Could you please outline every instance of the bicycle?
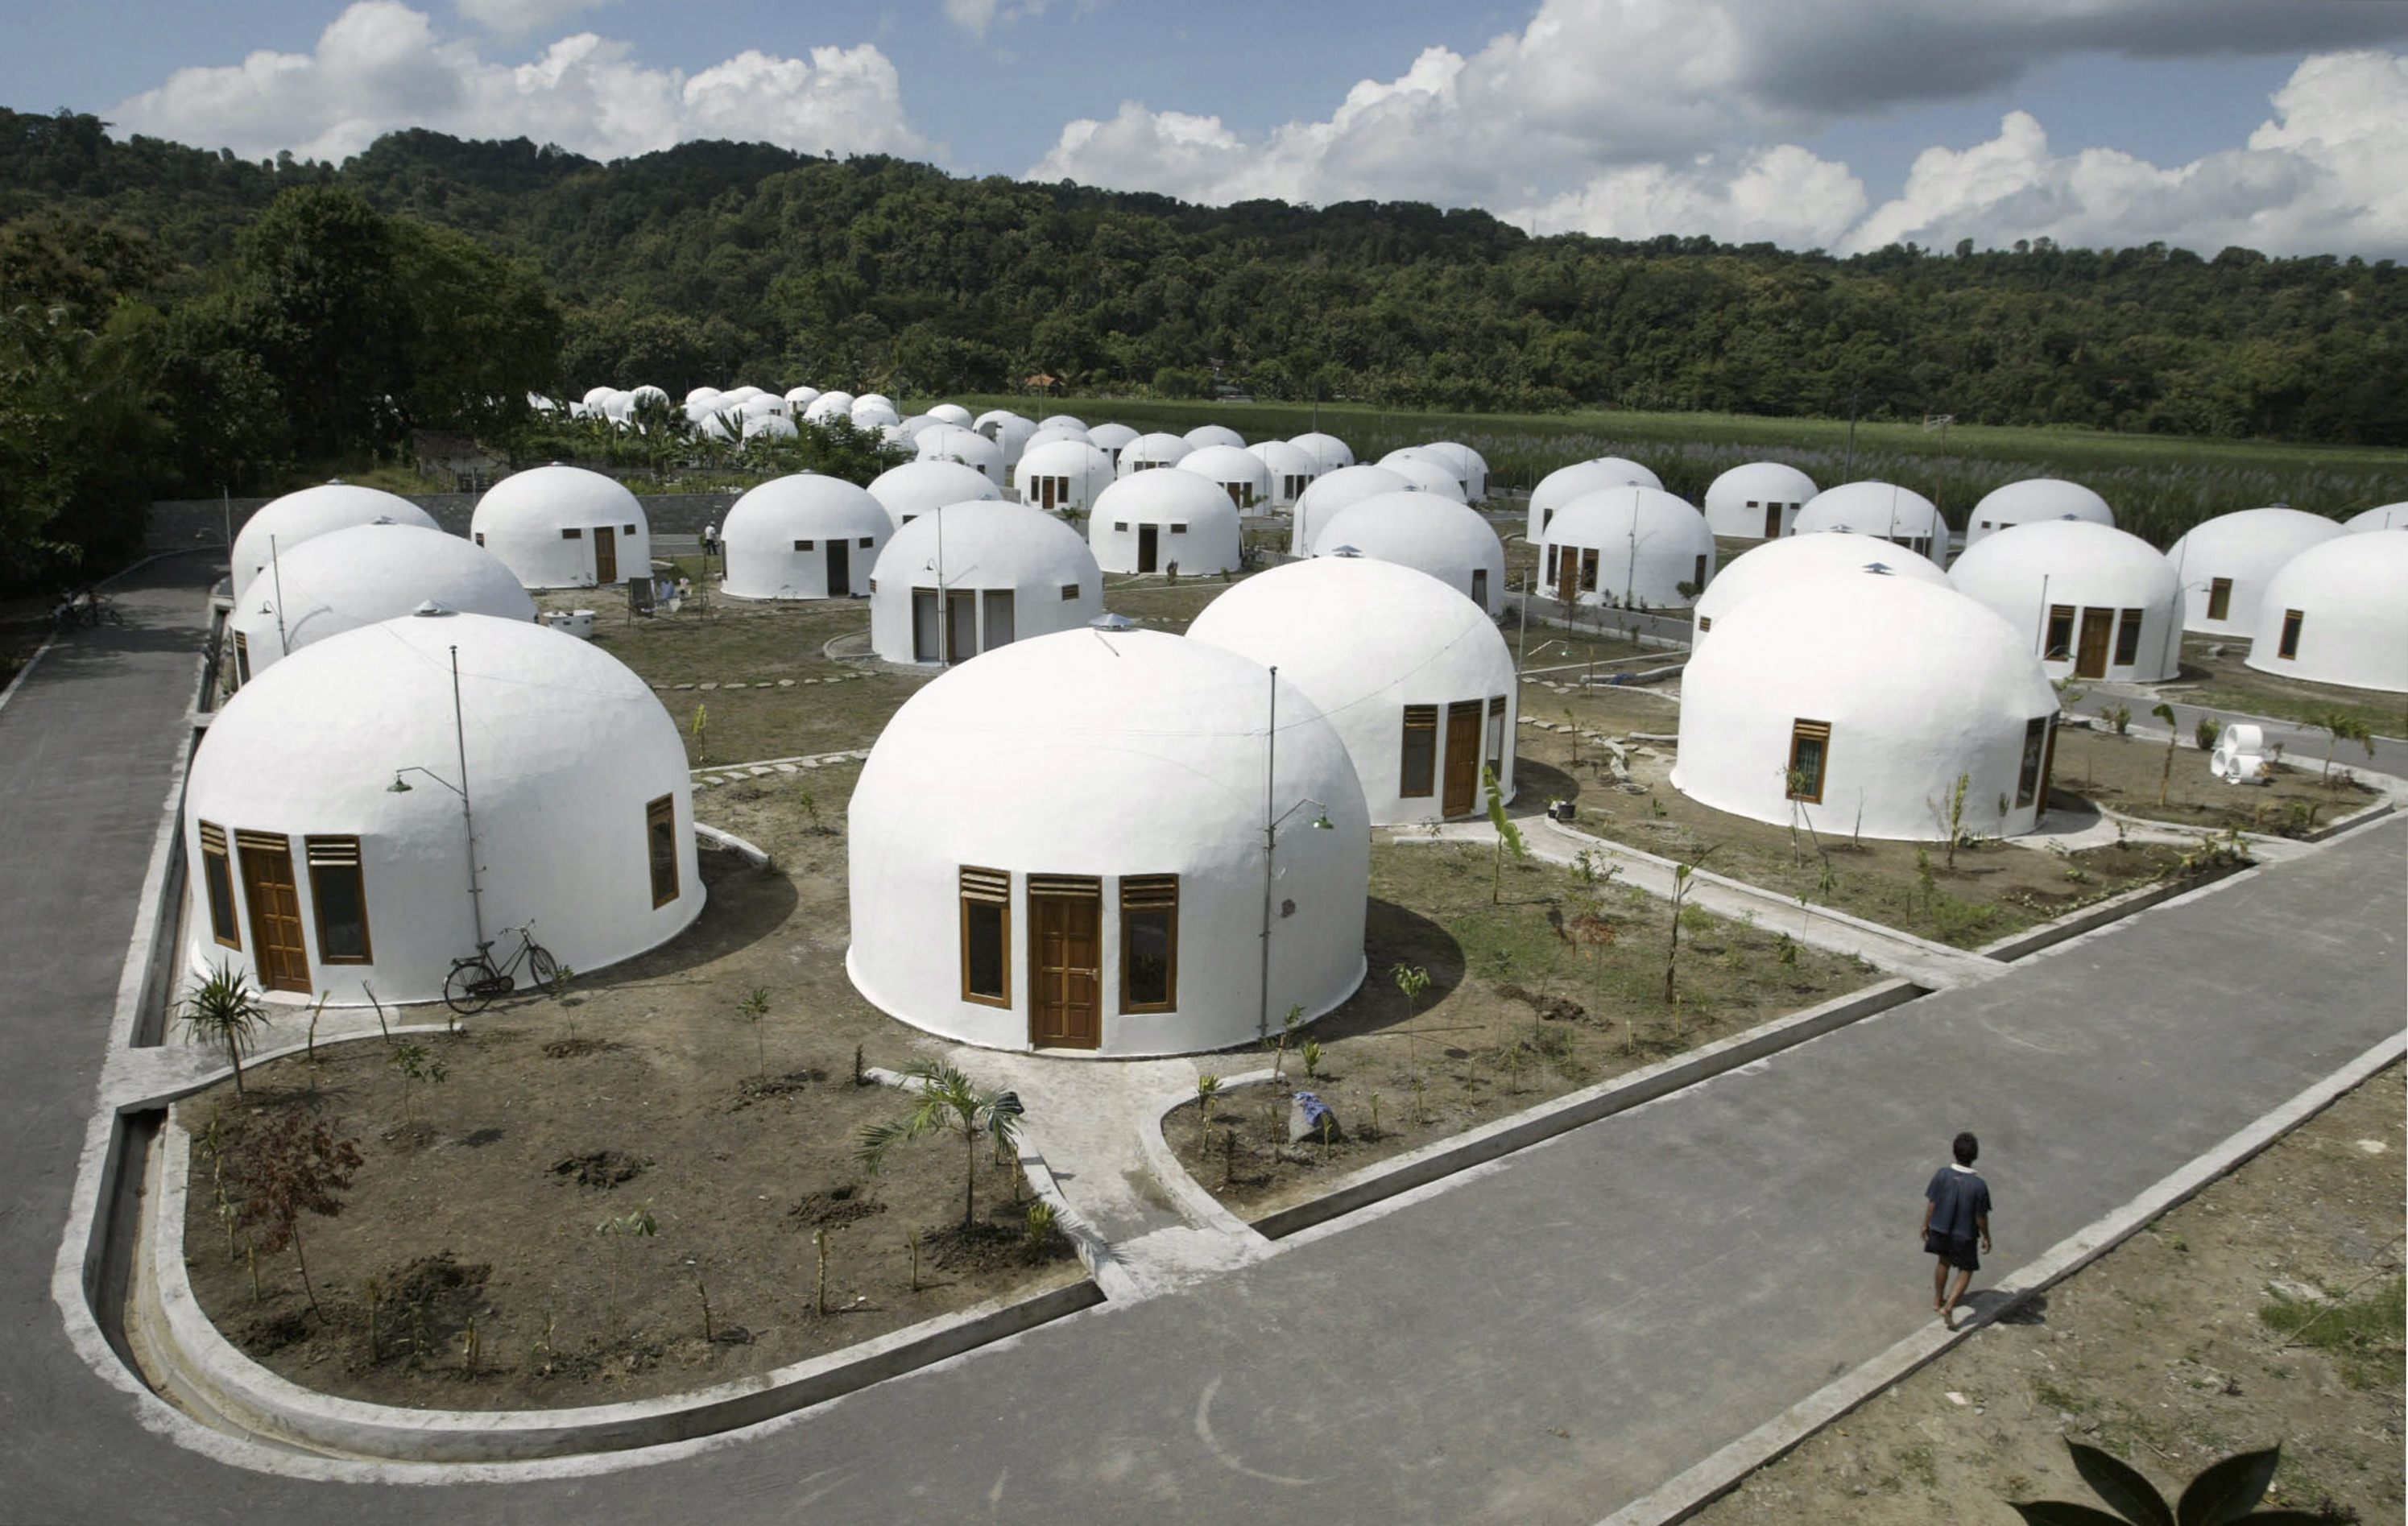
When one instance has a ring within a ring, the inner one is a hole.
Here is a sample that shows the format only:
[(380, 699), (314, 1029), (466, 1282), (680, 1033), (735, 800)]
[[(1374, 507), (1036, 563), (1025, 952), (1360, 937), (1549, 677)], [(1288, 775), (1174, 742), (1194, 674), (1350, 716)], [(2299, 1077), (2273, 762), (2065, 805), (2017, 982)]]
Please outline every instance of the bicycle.
[(494, 1000), (516, 991), (516, 976), (523, 963), (538, 986), (548, 985), (559, 973), (554, 956), (532, 940), (532, 921), (521, 927), (500, 929), (503, 934), (517, 934), (518, 949), (498, 968), (492, 958), (493, 940), (480, 944), (478, 953), (454, 960), (443, 986), (444, 1000), (454, 1011), (467, 1016), (482, 1009)]

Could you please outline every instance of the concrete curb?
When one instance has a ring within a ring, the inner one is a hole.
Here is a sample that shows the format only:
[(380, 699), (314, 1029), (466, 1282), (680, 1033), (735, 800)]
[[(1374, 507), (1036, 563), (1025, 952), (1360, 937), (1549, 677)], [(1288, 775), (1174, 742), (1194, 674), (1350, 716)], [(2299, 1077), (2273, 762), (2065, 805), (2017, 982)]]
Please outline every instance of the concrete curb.
[(767, 869), (771, 866), (771, 857), (767, 851), (729, 832), (697, 821), (692, 827), (696, 836), (719, 848), (737, 852), (756, 868)]
[(2408, 1052), (2408, 1034), (2391, 1036), (2155, 1184), (2139, 1196), (2062, 1240), (1996, 1285), (1979, 1311), (1953, 1333), (1936, 1325), (1907, 1338), (1599, 1522), (1598, 1526), (1668, 1526), (1687, 1518), (1838, 1418), (1953, 1348), (2032, 1295), (2081, 1270), (2160, 1216), (2232, 1170)]
[[(1168, 1120), (1177, 1109), (1196, 1100), (1194, 1089), (1165, 1094), (1154, 1106), (1151, 1124), (1140, 1130), (1138, 1141), (1141, 1162), (1154, 1180), (1173, 1199), (1177, 1210), (1193, 1224), (1242, 1242), (1267, 1243), (1262, 1234), (1217, 1200), (1181, 1165), (1167, 1138)], [(1222, 1094), (1270, 1082), (1275, 1073), (1259, 1069), (1222, 1080)]]
[(0, 710), (4, 710), (10, 700), (42, 660), (59, 641), (58, 632), (52, 631), (5, 686), (0, 688)]
[(197, 1305), (185, 1274), (182, 1233), (191, 1136), (172, 1118), (161, 1139), (160, 1184), (146, 1237), (145, 1277), (165, 1313), (166, 1329), (153, 1333), (185, 1376), (229, 1419), (268, 1440), (336, 1456), (414, 1463), (503, 1462), (632, 1449), (693, 1439), (755, 1423), (838, 1397), (1102, 1303), (1102, 1290), (1087, 1279), (1012, 1303), (993, 1302), (903, 1328), (834, 1353), (688, 1393), (621, 1404), (532, 1411), (423, 1410), (339, 1399), (299, 1387), (250, 1360), (225, 1339)]
[[(1554, 1099), (1515, 1115), (1354, 1172), (1319, 1197), (1271, 1212), (1247, 1225), (1216, 1201), (1179, 1165), (1163, 1139), (1159, 1121), (1194, 1093), (1166, 1099), (1141, 1145), (1152, 1144), (1147, 1159), (1162, 1184), (1185, 1207), (1200, 1198), (1211, 1203), (1211, 1210), (1197, 1206), (1197, 1217), (1216, 1229), (1235, 1220), (1245, 1234), (1277, 1241), (1735, 1069), (1929, 993), (1928, 989), (1902, 979), (1891, 979), (1749, 1030), (1698, 1049)], [(1272, 1074), (1265, 1071), (1239, 1077), (1226, 1088), (1268, 1083)]]
[(2311, 843), (2321, 843), (2389, 815), (2396, 809), (2395, 803), (2386, 800), (2321, 828), (2312, 830), (2296, 840)]
[(2225, 865), (2178, 881), (2144, 887), (2114, 896), (2060, 919), (2020, 932), (1973, 951), (1981, 956), (2004, 963), (2012, 962), (2229, 877), (2255, 871), (2259, 866), (2254, 863)]

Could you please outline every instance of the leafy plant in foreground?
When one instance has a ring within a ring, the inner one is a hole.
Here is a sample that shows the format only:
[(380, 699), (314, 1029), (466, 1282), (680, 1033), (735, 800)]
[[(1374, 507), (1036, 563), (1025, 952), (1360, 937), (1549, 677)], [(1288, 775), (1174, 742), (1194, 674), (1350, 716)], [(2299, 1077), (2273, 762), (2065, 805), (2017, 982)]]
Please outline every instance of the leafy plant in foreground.
[(184, 1002), (179, 1020), (203, 1042), (222, 1045), (232, 1066), (237, 1097), (244, 1093), (241, 1056), (253, 1043), (258, 1031), (270, 1023), (264, 1003), (249, 986), (246, 974), (222, 964)]
[(2244, 1521), (2269, 1526), (2310, 1526), (2326, 1519), (2313, 1512), (2285, 1509), (2257, 1510), (2280, 1461), (2280, 1447), (2239, 1454), (2219, 1461), (2197, 1475), (2172, 1507), (2139, 1471), (2101, 1449), (2068, 1441), (2074, 1465), (2089, 1487), (2112, 1508), (2104, 1510), (2078, 1502), (2048, 1501), (2011, 1504), (2028, 1526), (2225, 1526)]
[(910, 1061), (902, 1074), (916, 1090), (915, 1106), (902, 1118), (863, 1126), (857, 1136), (856, 1155), (867, 1172), (875, 1174), (894, 1147), (935, 1133), (956, 1133), (965, 1140), (966, 1154), (964, 1229), (975, 1225), (974, 1201), (977, 1143), (982, 1134), (992, 1134), (999, 1145), (1017, 1140), (1021, 1109), (1016, 1094), (1002, 1089), (979, 1089), (961, 1069), (943, 1062), (923, 1058)]

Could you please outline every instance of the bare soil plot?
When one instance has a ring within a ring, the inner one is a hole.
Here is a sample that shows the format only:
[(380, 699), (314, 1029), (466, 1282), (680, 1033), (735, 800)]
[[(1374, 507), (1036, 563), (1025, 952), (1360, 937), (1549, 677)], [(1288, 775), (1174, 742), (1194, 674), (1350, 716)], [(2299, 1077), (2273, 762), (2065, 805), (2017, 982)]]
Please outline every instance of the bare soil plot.
[[(2092, 1265), (1826, 1428), (1692, 1519), (1707, 1526), (1845, 1520), (1866, 1526), (1916, 1526), (1939, 1519), (2013, 1526), (2009, 1500), (2057, 1499), (2100, 1504), (2072, 1473), (2066, 1438), (2114, 1451), (2150, 1476), (2169, 1498), (2214, 1459), (2280, 1443), (2284, 1456), (2267, 1504), (2336, 1521), (2399, 1522), (2402, 1508), (2402, 1313), (2403, 1085), (2396, 1064)], [(1901, 1233), (1896, 1286), (1864, 1290), (1866, 1297), (1928, 1301), (1928, 1265)], [(1998, 1217), (2001, 1264), (2021, 1259), (2010, 1206)], [(2014, 1163), (1983, 1162), (2011, 1205)], [(1900, 1222), (1918, 1211), (1912, 1183), (1901, 1183)]]
[[(858, 1128), (909, 1110), (903, 1092), (853, 1083), (854, 1061), (897, 1068), (918, 1051), (917, 1034), (867, 1007), (847, 983), (841, 838), (815, 856), (807, 823), (772, 831), (763, 794), (743, 824), (792, 850), (780, 870), (763, 874), (723, 852), (704, 855), (711, 904), (696, 929), (661, 950), (573, 985), (565, 1001), (526, 994), (467, 1021), (466, 1037), (419, 1039), (448, 1077), (404, 1091), (386, 1045), (371, 1038), (259, 1067), (241, 1104), (226, 1083), (185, 1105), (184, 1118), (205, 1139), (212, 1119), (231, 1173), (241, 1135), (284, 1107), (323, 1111), (365, 1157), (339, 1218), (303, 1218), (301, 1234), (321, 1312), (311, 1313), (292, 1255), (261, 1256), (256, 1299), (249, 1262), (219, 1216), (217, 1153), (196, 1148), (185, 1230), (188, 1264), (201, 1305), (237, 1346), (284, 1376), (317, 1391), (408, 1406), (474, 1408), (580, 1406), (682, 1391), (792, 1363), (950, 1311), (1074, 1280), (1084, 1274), (1058, 1234), (1030, 1251), (1017, 1168), (980, 1157), (977, 1230), (963, 1235), (965, 1148), (933, 1137), (896, 1148), (878, 1177), (866, 1177), (853, 1154)], [(827, 1232), (827, 1315), (819, 1314), (815, 1229)], [(755, 986), (768, 991), (768, 1016), (754, 1025), (738, 1005)], [(647, 1211), (656, 1234), (599, 1227)], [(913, 1291), (911, 1235), (920, 1234), (920, 1288)]]
[[(2238, 639), (2186, 636), (2178, 678), (2156, 687), (2167, 697), (2186, 704), (2312, 723), (2317, 715), (2338, 709), (2363, 722), (2379, 736), (2408, 737), (2408, 695), (2294, 680), (2246, 666), (2251, 642)], [(2354, 746), (2344, 743), (2336, 752), (2336, 762), (2346, 761)]]
[(2356, 780), (2341, 759), (2327, 776), (2318, 761), (2299, 758), (2272, 764), (2273, 777), (2268, 783), (2229, 784), (2209, 772), (2207, 755), (2194, 749), (2174, 749), (2171, 775), (2167, 773), (2168, 744), (2100, 730), (2068, 727), (2058, 733), (2054, 776), (2056, 790), (2082, 795), (2120, 814), (2218, 833), (2231, 829), (2294, 837), (2353, 813), (2376, 801), (2376, 792)]
[[(1676, 750), (1670, 743), (1625, 742), (1627, 776), (1614, 774), (1602, 749), (1579, 735), (1525, 726), (1518, 756), (1525, 804), (1539, 788), (1572, 803), (1579, 830), (1683, 863), (1703, 854), (1702, 868), (1789, 897), (1799, 897), (1939, 942), (1971, 948), (2069, 913), (2081, 906), (2185, 872), (2185, 849), (2138, 841), (2062, 854), (1993, 839), (1956, 849), (1952, 864), (1944, 845), (1893, 842), (1797, 831), (1713, 810), (1683, 794), (1669, 783)], [(1635, 691), (1606, 691), (1557, 699), (1585, 731), (1624, 739), (1635, 731), (1667, 734), (1677, 728), (1677, 707), (1660, 696)], [(1541, 713), (1526, 686), (1524, 714)], [(2066, 777), (2067, 753), (2060, 744), (2058, 778)]]
[[(1671, 1004), (1664, 999), (1672, 911), (1666, 902), (1536, 860), (1498, 864), (1491, 849), (1464, 844), (1396, 842), (1374, 846), (1367, 984), (1336, 1012), (1288, 1038), (1284, 1054), (1233, 1052), (1224, 1069), (1232, 1075), (1277, 1060), (1282, 1082), (1231, 1092), (1215, 1100), (1208, 1135), (1192, 1103), (1165, 1120), (1165, 1135), (1192, 1177), (1238, 1212), (1251, 1218), (1319, 1195), (1350, 1172), (1870, 983), (1868, 967), (1701, 911), (1684, 909)], [(1329, 1141), (1288, 1139), (1290, 1096), (1309, 1089), (1336, 1110), (1339, 1126)], [(1399, 965), (1426, 972), (1427, 986), (1409, 1006), (1395, 972)]]

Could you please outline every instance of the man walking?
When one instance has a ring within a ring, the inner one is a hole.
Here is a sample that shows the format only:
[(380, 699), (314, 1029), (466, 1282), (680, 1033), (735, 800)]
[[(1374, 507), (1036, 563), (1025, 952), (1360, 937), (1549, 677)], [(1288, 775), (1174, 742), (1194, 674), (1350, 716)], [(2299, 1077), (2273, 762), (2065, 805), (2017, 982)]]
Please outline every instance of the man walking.
[[(1954, 1330), (1954, 1311), (1979, 1265), (1975, 1247), (1985, 1255), (1992, 1251), (1989, 1225), (1991, 1196), (1985, 1179), (1972, 1169), (1980, 1148), (1974, 1134), (1961, 1131), (1952, 1143), (1953, 1162), (1937, 1171), (1927, 1188), (1922, 1232), (1926, 1252), (1934, 1256), (1934, 1305), (1947, 1329)], [(1948, 1285), (1951, 1269), (1956, 1274), (1952, 1291)]]

